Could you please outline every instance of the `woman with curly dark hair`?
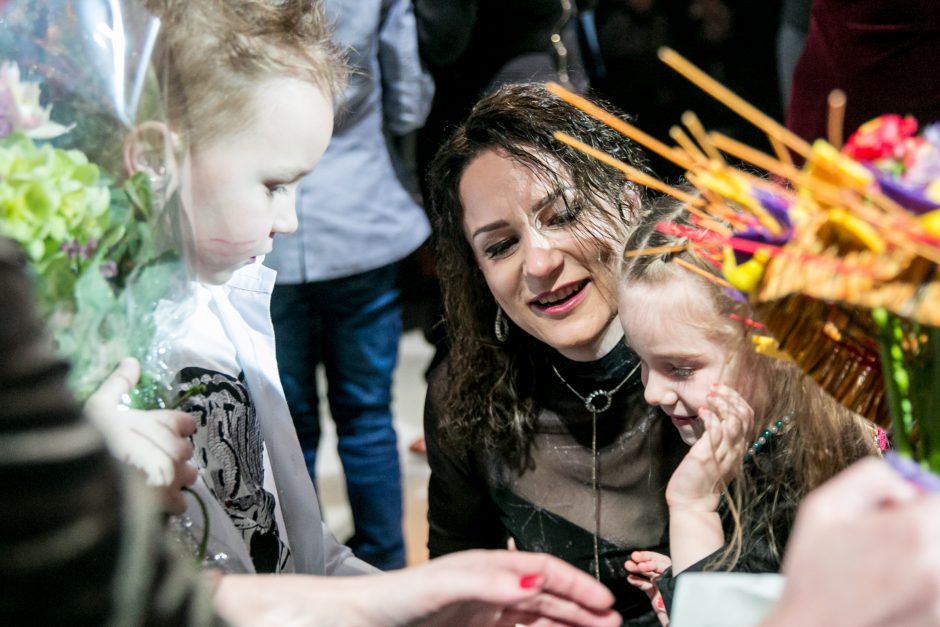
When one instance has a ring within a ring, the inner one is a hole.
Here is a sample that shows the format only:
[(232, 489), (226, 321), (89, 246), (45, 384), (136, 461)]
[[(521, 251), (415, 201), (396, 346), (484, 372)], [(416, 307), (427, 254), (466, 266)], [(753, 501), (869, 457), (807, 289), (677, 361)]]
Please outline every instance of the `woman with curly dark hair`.
[(663, 489), (686, 449), (669, 425), (657, 419), (645, 404), (635, 355), (626, 347), (617, 318), (616, 276), (620, 249), (632, 223), (641, 216), (644, 193), (615, 170), (554, 140), (553, 131), (562, 131), (626, 162), (643, 168), (643, 158), (632, 142), (551, 95), (540, 84), (509, 85), (484, 98), (440, 150), (430, 171), (432, 213), (451, 350), (447, 360), (430, 377), (425, 426), (432, 472), (429, 497), (430, 547), (431, 557), (473, 547), (502, 547), (511, 537), (518, 549), (550, 552), (595, 575), (616, 593), (616, 607), (630, 624), (656, 624), (646, 597), (626, 584), (625, 561), (633, 549), (658, 547), (668, 553)]

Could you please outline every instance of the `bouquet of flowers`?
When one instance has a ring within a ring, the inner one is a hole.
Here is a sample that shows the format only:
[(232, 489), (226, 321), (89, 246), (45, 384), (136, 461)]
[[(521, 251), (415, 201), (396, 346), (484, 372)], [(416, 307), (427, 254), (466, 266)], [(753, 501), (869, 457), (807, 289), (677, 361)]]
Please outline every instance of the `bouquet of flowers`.
[[(198, 383), (181, 392), (173, 380), (176, 374), (166, 362), (196, 304), (190, 268), (183, 249), (193, 238), (179, 200), (177, 166), (183, 146), (166, 121), (165, 93), (161, 93), (151, 59), (161, 23), (137, 0), (8, 0), (0, 5), (0, 235), (20, 243), (36, 280), (41, 308), (60, 353), (71, 363), (71, 384), (80, 401), (91, 395), (124, 357), (133, 356), (141, 363), (141, 379), (124, 403), (136, 409), (176, 408), (190, 395), (206, 391)], [(150, 486), (165, 486), (172, 481), (174, 458), (156, 442), (167, 428), (154, 414), (121, 411), (95, 420), (116, 455), (143, 472)], [(201, 539), (196, 538), (191, 519), (185, 515), (171, 518), (170, 526), (187, 550), (204, 558), (209, 524), (203, 526)], [(225, 555), (211, 557), (213, 565), (222, 565)]]
[[(123, 172), (119, 141), (109, 143), (108, 138), (123, 138), (135, 123), (159, 114), (159, 99), (148, 71), (146, 35), (152, 24), (148, 15), (128, 10), (112, 14), (96, 3), (65, 3), (54, 7), (39, 3), (8, 3), (0, 45), (0, 146), (0, 234), (21, 243), (37, 281), (41, 310), (48, 320), (59, 351), (72, 363), (72, 386), (81, 400), (87, 397), (126, 355), (141, 361), (143, 374), (130, 403), (142, 409), (167, 405), (168, 375), (160, 360), (161, 346), (170, 340), (166, 316), (185, 316), (186, 269), (167, 232), (165, 189), (154, 189), (146, 174)], [(115, 90), (126, 73), (135, 78), (125, 93)], [(171, 296), (177, 307), (162, 305)]]
[[(549, 90), (685, 169), (687, 180), (698, 190), (698, 196), (670, 186), (560, 133), (555, 137), (623, 171), (626, 178), (684, 201), (696, 220), (694, 230), (663, 224), (715, 269), (705, 277), (755, 306), (771, 337), (754, 336), (756, 349), (793, 360), (845, 406), (889, 428), (898, 452), (940, 472), (940, 276), (940, 127), (928, 127), (918, 134), (915, 119), (885, 115), (859, 128), (841, 148), (835, 131), (833, 141), (805, 142), (725, 88), (672, 50), (659, 52), (663, 61), (760, 128), (767, 135), (773, 154), (762, 152), (716, 132), (708, 132), (694, 114), (687, 112), (670, 134), (676, 145), (668, 146), (555, 84)], [(794, 162), (794, 153), (805, 162), (801, 168)]]

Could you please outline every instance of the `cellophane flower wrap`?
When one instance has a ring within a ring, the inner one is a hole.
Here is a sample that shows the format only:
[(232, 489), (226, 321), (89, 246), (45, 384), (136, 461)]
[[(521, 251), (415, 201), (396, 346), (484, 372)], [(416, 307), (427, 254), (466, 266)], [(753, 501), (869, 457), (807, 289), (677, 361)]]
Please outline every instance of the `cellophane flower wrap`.
[(35, 276), (41, 307), (60, 353), (72, 363), (71, 385), (81, 400), (91, 394), (124, 356), (135, 356), (142, 365), (142, 378), (128, 402), (137, 408), (158, 408), (169, 404), (170, 374), (161, 358), (187, 308), (187, 270), (179, 252), (172, 183), (160, 175), (172, 170), (175, 155), (166, 152), (164, 167), (131, 173), (125, 156), (128, 137), (141, 123), (164, 120), (162, 100), (149, 60), (159, 23), (137, 3), (114, 0), (39, 1), (11, 0), (2, 5), (0, 36), (0, 235), (19, 241)]

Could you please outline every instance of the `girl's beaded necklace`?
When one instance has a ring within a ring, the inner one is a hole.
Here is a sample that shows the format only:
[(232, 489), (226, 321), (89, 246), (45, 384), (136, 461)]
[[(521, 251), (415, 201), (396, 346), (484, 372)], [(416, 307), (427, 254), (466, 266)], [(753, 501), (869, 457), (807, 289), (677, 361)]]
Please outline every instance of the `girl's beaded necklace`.
[(770, 441), (773, 436), (777, 434), (793, 421), (794, 412), (790, 411), (768, 428), (763, 430), (756, 440), (748, 449), (744, 457), (744, 463), (749, 461), (763, 449), (766, 444)]
[[(763, 431), (748, 449), (744, 457), (744, 462), (747, 463), (765, 447), (772, 437), (780, 433), (789, 424), (793, 422), (794, 412), (790, 411), (771, 426)], [(872, 437), (875, 444), (883, 454), (890, 447), (890, 443), (886, 432), (880, 427), (875, 425)]]

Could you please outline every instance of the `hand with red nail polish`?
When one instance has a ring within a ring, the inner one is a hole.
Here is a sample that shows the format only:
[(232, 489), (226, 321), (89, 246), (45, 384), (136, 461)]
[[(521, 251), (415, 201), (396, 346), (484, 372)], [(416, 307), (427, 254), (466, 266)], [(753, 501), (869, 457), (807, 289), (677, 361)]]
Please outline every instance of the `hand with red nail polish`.
[(454, 553), (417, 566), (381, 574), (353, 577), (341, 577), (230, 575), (222, 577), (215, 595), (215, 608), (235, 625), (267, 626), (336, 624), (360, 627), (383, 627), (387, 625), (502, 627), (520, 625), (598, 627), (618, 627), (622, 622), (620, 615), (610, 609), (615, 599), (608, 589), (588, 574), (553, 556), (521, 551), (492, 551), (477, 550)]
[[(409, 624), (459, 625), (512, 625), (537, 623), (541, 625), (621, 625), (621, 617), (610, 608), (615, 599), (608, 589), (589, 575), (550, 555), (520, 551), (468, 551), (437, 558), (425, 565), (400, 571), (402, 575), (414, 579), (414, 583), (401, 588), (434, 590), (435, 597), (452, 597), (451, 603), (422, 620), (409, 619)], [(419, 602), (411, 607), (421, 607)]]

